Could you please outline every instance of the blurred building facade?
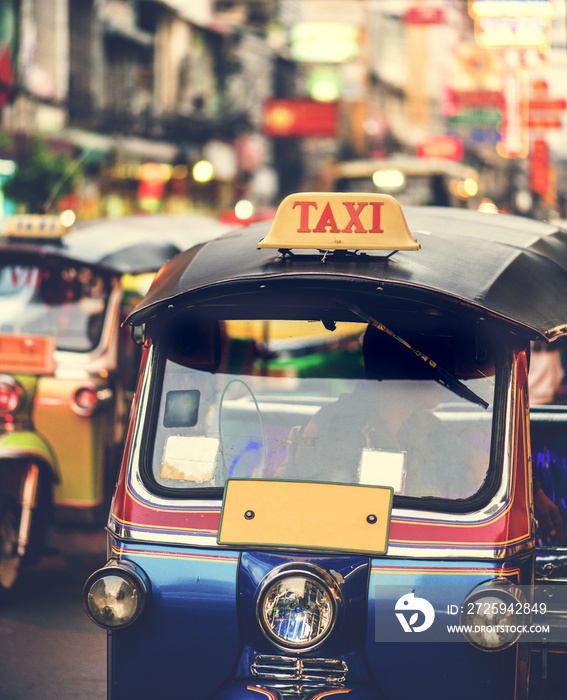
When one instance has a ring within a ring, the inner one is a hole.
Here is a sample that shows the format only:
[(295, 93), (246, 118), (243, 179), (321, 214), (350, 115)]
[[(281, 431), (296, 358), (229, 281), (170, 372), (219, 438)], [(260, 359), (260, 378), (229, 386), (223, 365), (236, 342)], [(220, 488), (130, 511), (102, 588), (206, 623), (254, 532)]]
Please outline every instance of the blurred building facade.
[[(263, 163), (265, 150), (260, 128), (262, 103), (272, 93), (274, 54), (266, 41), (265, 29), (272, 16), (271, 3), (247, 3), (247, 7), (203, 0), (6, 0), (1, 21), (11, 69), (0, 77), (2, 93), (0, 157), (17, 161), (19, 152), (31, 136), (40, 134), (52, 149), (66, 152), (81, 162), (84, 178), (76, 201), (70, 202), (82, 217), (124, 214), (142, 210), (186, 211), (191, 210), (217, 211), (231, 205), (239, 189)], [(203, 161), (213, 167), (200, 169), (195, 179), (193, 167)]]
[[(563, 111), (521, 119), (514, 111), (531, 99), (535, 105), (555, 104), (567, 69), (564, 7), (553, 0), (525, 4), (554, 12), (545, 39), (549, 46), (482, 46), (469, 2), (449, 0), (3, 0), (0, 4), (0, 158), (17, 164), (19, 151), (30, 137), (39, 133), (53, 149), (70, 154), (81, 166), (83, 175), (77, 194), (58, 206), (72, 206), (82, 218), (153, 210), (222, 212), (244, 196), (265, 207), (293, 190), (332, 187), (332, 163), (338, 159), (384, 157), (394, 152), (462, 158), (481, 171), (484, 192), (510, 211), (534, 212), (533, 199), (546, 205), (540, 212), (560, 210), (565, 198)], [(540, 84), (539, 99), (530, 94)], [(487, 3), (504, 7), (508, 0)], [(537, 29), (539, 19), (526, 18)], [(458, 153), (446, 152), (457, 143)], [(509, 125), (516, 119), (517, 134)], [(524, 194), (524, 211), (518, 204)]]

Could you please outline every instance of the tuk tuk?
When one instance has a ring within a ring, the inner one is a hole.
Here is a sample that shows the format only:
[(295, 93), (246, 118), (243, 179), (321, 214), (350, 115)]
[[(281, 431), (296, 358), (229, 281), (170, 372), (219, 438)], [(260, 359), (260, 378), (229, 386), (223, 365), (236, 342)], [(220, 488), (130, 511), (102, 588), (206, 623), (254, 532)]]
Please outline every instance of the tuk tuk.
[(459, 209), (403, 207), (391, 196), (379, 194), (301, 193), (284, 198), (272, 223), (262, 222), (183, 252), (165, 265), (127, 323), (143, 331), (143, 354), (122, 464), (107, 524), (109, 559), (85, 582), (84, 597), (88, 617), (108, 631), (108, 697), (114, 700), (165, 698), (173, 700), (315, 699), (346, 695), (353, 700), (425, 698), (498, 699), (552, 698), (565, 691), (559, 663), (566, 648), (567, 549), (538, 526), (534, 504), (534, 465), (548, 508), (564, 507), (566, 492), (548, 477), (566, 463), (566, 412), (545, 406), (530, 423), (528, 372), (531, 339), (549, 343), (567, 333), (567, 233), (543, 222)]
[(478, 204), (479, 184), (479, 174), (474, 168), (460, 162), (441, 158), (425, 158), (404, 154), (395, 154), (387, 158), (340, 161), (335, 165), (335, 190), (342, 192), (381, 192), (395, 197), (402, 206), (414, 205), (451, 206), (467, 208), (474, 208)]
[[(0, 238), (0, 594), (14, 586), (22, 560), (32, 561), (44, 552), (49, 524), (54, 518), (62, 522), (104, 522), (118, 469), (128, 408), (136, 381), (139, 352), (128, 331), (119, 327), (121, 322), (146, 291), (155, 272), (171, 257), (195, 243), (225, 231), (227, 227), (205, 217), (136, 217), (79, 224), (71, 231), (58, 216), (13, 216), (4, 221)], [(198, 238), (190, 224), (197, 225)]]

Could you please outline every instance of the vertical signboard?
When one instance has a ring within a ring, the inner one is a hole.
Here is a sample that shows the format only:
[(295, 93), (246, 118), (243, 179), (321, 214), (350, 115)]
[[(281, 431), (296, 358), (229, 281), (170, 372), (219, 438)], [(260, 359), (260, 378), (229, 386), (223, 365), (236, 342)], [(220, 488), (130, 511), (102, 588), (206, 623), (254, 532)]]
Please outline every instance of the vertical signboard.
[(503, 106), (501, 136), (501, 141), (496, 148), (500, 155), (507, 158), (523, 158), (528, 155), (529, 147), (528, 116), (528, 84), (526, 72), (520, 71), (507, 73), (503, 79)]
[[(475, 39), (479, 46), (495, 51), (503, 51), (508, 58), (508, 70), (503, 79), (502, 129), (500, 142), (496, 148), (500, 155), (507, 158), (525, 158), (529, 151), (529, 128), (538, 117), (544, 129), (546, 123), (538, 116), (532, 114), (530, 123), (530, 108), (527, 88), (528, 84), (526, 70), (518, 66), (528, 64), (528, 55), (539, 55), (537, 63), (541, 63), (541, 58), (550, 47), (551, 39), (551, 26), (555, 11), (553, 0), (469, 0), (468, 6), (469, 12), (475, 23)], [(512, 60), (515, 56), (517, 66), (512, 66)]]
[(407, 28), (408, 50), (408, 67), (406, 87), (407, 103), (407, 122), (414, 126), (427, 126), (430, 119), (430, 112), (429, 97), (427, 92), (428, 38), (428, 30), (427, 25), (417, 24), (410, 24)]

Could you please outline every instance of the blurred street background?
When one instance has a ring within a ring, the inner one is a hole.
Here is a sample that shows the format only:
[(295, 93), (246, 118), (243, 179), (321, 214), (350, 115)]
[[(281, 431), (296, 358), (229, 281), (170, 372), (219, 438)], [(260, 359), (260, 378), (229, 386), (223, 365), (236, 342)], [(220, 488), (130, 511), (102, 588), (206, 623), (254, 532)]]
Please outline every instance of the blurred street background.
[(0, 608), (0, 700), (104, 700), (106, 696), (106, 632), (92, 624), (83, 611), (81, 591), (86, 578), (106, 561), (106, 537), (102, 527), (54, 527), (51, 536), (51, 551), (35, 565), (26, 570), (17, 586)]
[(567, 141), (564, 130), (566, 95), (565, 3), (561, 0), (392, 0), (1, 0), (0, 5), (0, 212), (70, 210), (80, 219), (154, 212), (203, 212), (237, 223), (268, 215), (281, 198), (292, 191), (336, 189), (336, 164), (351, 159), (384, 158), (397, 153), (464, 163), (478, 171), (478, 189), (456, 193), (458, 203), (541, 218), (564, 218), (566, 202)]
[[(65, 213), (65, 223), (151, 214), (202, 214), (236, 225), (271, 217), (282, 197), (297, 191), (378, 191), (393, 193), (404, 204), (445, 204), (556, 221), (567, 220), (567, 39), (565, 0), (0, 0), (0, 218), (16, 213)], [(103, 700), (106, 694), (105, 633), (86, 618), (80, 593), (87, 576), (106, 561), (103, 522), (94, 527), (56, 525), (49, 554), (25, 574), (0, 611), (0, 700)], [(15, 289), (19, 275), (10, 275), (8, 289)], [(564, 379), (559, 350), (554, 357)]]

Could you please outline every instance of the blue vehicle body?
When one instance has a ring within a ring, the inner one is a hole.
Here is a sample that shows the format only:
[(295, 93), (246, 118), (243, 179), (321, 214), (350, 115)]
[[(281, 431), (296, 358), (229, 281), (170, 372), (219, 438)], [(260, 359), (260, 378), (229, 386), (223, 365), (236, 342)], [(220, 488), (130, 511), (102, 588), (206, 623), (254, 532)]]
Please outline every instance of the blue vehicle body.
[[(314, 251), (301, 244), (302, 233), (370, 235), (380, 229), (382, 212), (386, 234), (397, 214), (385, 196), (302, 193), (282, 204), (275, 221), (277, 251), (270, 250), (265, 222), (178, 255), (162, 271), (129, 322), (145, 326), (144, 354), (121, 468), (108, 523), (110, 560), (91, 576), (84, 590), (91, 619), (108, 630), (110, 700), (189, 700), (312, 700), (345, 695), (351, 700), (463, 699), (508, 700), (552, 699), (562, 680), (553, 668), (567, 644), (567, 634), (552, 645), (533, 631), (525, 637), (520, 621), (557, 623), (567, 582), (564, 543), (548, 543), (535, 518), (532, 461), (550, 450), (564, 460), (566, 411), (539, 415), (531, 427), (528, 378), (530, 341), (558, 339), (567, 329), (563, 300), (567, 295), (567, 233), (540, 223), (462, 211), (408, 208), (409, 229), (420, 239), (397, 238), (393, 253), (376, 255), (343, 250), (331, 253), (334, 243), (310, 238)], [(371, 376), (367, 342), (371, 325), (391, 341), (376, 374)], [(416, 407), (428, 400), (423, 423), (405, 420), (389, 443), (385, 427), (393, 416)], [(552, 585), (558, 605), (534, 603), (537, 585)], [(316, 420), (325, 412), (333, 418), (331, 435), (324, 434)], [(547, 280), (540, 288), (530, 284), (527, 271)], [(356, 469), (349, 464), (348, 446), (356, 447)], [(293, 246), (284, 244), (287, 226), (292, 228)], [(420, 367), (402, 362), (409, 352)]]

